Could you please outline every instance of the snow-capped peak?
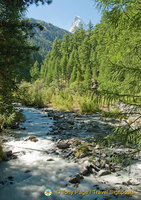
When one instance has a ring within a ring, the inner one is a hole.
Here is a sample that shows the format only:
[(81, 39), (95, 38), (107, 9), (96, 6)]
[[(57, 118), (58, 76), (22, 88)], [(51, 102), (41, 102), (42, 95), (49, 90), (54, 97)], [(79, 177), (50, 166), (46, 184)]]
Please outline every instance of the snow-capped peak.
[(85, 23), (84, 22), (81, 18), (80, 16), (76, 16), (73, 23), (72, 24), (72, 25), (69, 31), (72, 33), (74, 33), (77, 29), (78, 28), (82, 27), (82, 28), (86, 29), (87, 28)]

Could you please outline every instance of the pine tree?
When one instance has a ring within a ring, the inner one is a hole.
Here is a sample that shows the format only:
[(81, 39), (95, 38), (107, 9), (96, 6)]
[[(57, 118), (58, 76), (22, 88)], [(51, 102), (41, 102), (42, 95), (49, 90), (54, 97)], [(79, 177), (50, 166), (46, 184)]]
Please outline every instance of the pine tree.
[(64, 78), (66, 82), (67, 78), (67, 67), (68, 59), (66, 54), (65, 53), (61, 59), (60, 63), (61, 73), (63, 74), (61, 74), (63, 78), (63, 80)]
[(84, 80), (83, 84), (85, 89), (88, 90), (91, 88), (91, 83), (92, 85), (91, 81), (92, 75), (90, 67), (87, 66), (84, 76)]
[(81, 71), (77, 71), (76, 82), (79, 83), (83, 80), (82, 77), (81, 73), (79, 72)]
[(73, 71), (73, 67), (74, 67), (76, 63), (75, 62), (75, 50), (73, 50), (70, 55), (67, 66), (67, 78), (69, 81), (72, 71)]
[(39, 65), (38, 61), (36, 61), (30, 71), (31, 79), (32, 82), (36, 81), (39, 77), (40, 73), (39, 72)]
[(73, 83), (76, 79), (77, 74), (76, 67), (75, 65), (73, 68), (73, 71), (72, 71), (70, 79), (70, 83)]
[(86, 71), (87, 65), (90, 65), (90, 58), (91, 46), (89, 42), (89, 39), (87, 38), (85, 38), (81, 44), (78, 49), (79, 57), (81, 68), (81, 70), (84, 74), (85, 69)]

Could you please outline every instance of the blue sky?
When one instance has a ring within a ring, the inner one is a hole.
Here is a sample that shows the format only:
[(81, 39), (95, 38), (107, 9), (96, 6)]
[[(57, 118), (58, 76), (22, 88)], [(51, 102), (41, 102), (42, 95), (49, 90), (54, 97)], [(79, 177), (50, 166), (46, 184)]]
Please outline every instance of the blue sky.
[(100, 12), (98, 10), (95, 6), (94, 0), (53, 0), (53, 3), (49, 5), (42, 5), (36, 6), (34, 5), (30, 6), (26, 15), (28, 16), (26, 17), (32, 18), (39, 19), (57, 26), (64, 29), (69, 30), (74, 20), (75, 16), (80, 16), (87, 25), (91, 19), (92, 22), (94, 26), (95, 25), (100, 22), (101, 16)]

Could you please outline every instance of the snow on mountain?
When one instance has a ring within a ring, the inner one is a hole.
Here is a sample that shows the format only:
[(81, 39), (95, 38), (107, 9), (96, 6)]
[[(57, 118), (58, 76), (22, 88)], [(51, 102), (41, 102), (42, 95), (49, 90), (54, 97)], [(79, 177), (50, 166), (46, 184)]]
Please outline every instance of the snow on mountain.
[(73, 33), (78, 29), (76, 28), (81, 28), (82, 26), (83, 29), (87, 29), (87, 27), (83, 20), (82, 20), (80, 16), (76, 16), (73, 23), (72, 24), (71, 28), (70, 28), (69, 32)]

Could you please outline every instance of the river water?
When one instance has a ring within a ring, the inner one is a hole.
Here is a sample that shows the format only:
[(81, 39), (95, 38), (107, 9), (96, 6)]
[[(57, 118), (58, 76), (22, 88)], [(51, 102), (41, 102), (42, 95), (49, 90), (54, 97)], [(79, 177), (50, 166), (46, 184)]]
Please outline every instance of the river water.
[[(48, 151), (53, 148), (54, 144), (51, 137), (46, 135), (51, 129), (53, 125), (53, 120), (47, 116), (45, 112), (37, 109), (25, 107), (19, 107), (23, 109), (23, 113), (25, 116), (26, 120), (20, 124), (21, 128), (25, 128), (25, 130), (21, 129), (13, 130), (11, 134), (6, 136), (8, 138), (8, 142), (4, 143), (4, 151), (12, 150), (18, 157), (7, 162), (0, 163), (0, 200), (45, 200), (49, 199), (53, 200), (70, 199), (75, 200), (79, 199), (86, 200), (107, 199), (120, 199), (121, 197), (113, 196), (108, 194), (107, 196), (97, 194), (92, 190), (96, 190), (94, 185), (98, 184), (98, 180), (91, 175), (82, 180), (78, 188), (75, 188), (74, 185), (69, 183), (68, 181), (70, 177), (77, 174), (80, 170), (79, 165), (76, 163), (70, 162), (62, 158), (58, 155), (53, 154), (49, 154)], [(47, 188), (51, 189), (52, 195), (48, 197), (44, 195), (44, 190)], [(36, 136), (39, 141), (35, 142), (28, 140), (29, 136)], [(107, 189), (101, 188), (98, 189), (99, 191)], [(54, 159), (51, 161), (46, 161), (49, 159)], [(128, 197), (124, 198), (121, 199), (125, 199)], [(57, 195), (57, 191), (59, 191)]]

